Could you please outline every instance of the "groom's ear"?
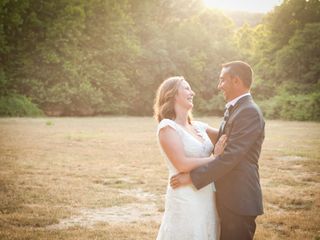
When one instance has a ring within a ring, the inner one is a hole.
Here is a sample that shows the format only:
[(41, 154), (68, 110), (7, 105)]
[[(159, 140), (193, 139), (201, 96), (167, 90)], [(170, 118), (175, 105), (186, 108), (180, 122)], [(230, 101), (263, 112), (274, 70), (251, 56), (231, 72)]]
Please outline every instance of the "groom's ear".
[(233, 75), (235, 76), (232, 76), (232, 81), (235, 85), (239, 85), (237, 84), (241, 83), (241, 79), (237, 76)]
[(243, 80), (238, 76), (234, 76), (234, 80), (233, 78), (234, 83), (238, 86), (243, 86), (244, 84)]

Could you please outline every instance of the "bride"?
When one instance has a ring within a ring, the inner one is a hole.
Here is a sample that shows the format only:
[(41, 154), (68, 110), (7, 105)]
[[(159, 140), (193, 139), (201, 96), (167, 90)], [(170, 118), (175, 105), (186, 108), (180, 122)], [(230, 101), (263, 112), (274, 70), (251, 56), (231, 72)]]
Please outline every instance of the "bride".
[[(191, 121), (191, 112), (193, 105), (193, 98), (195, 95), (187, 81), (182, 77), (172, 77), (165, 80), (158, 89), (154, 107), (154, 111), (155, 117), (159, 123), (157, 133), (161, 148), (165, 154), (170, 177), (180, 172), (189, 172), (193, 169), (214, 159), (212, 155), (213, 147), (215, 143), (215, 149), (214, 154), (218, 155), (223, 152), (226, 142), (226, 136), (222, 136), (217, 142), (218, 131), (202, 122), (196, 121)], [(220, 226), (215, 201), (215, 187), (213, 183), (197, 191), (192, 184), (176, 189), (172, 189), (168, 183), (165, 201), (165, 210), (161, 225), (158, 233), (157, 240), (215, 240), (219, 239)]]

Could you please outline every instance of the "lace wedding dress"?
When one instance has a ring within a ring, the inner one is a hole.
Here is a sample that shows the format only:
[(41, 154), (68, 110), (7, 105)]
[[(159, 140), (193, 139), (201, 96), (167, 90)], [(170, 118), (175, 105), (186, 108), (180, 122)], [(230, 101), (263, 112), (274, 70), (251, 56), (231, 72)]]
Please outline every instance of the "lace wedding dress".
[[(219, 239), (219, 220), (216, 209), (215, 196), (215, 188), (213, 183), (208, 185), (198, 191), (193, 185), (184, 186), (174, 190), (170, 186), (168, 180), (165, 202), (165, 210), (160, 228), (158, 233), (157, 240), (215, 240)], [(202, 139), (202, 142), (191, 134), (180, 125), (173, 121), (168, 119), (164, 119), (158, 124), (157, 136), (161, 129), (168, 126), (177, 131), (183, 143), (185, 153), (187, 157), (207, 157), (211, 155), (213, 148), (213, 146), (206, 132), (207, 124), (196, 121), (192, 122), (193, 126)], [(169, 172), (169, 178), (179, 172), (176, 170), (170, 160), (166, 157), (166, 161)]]

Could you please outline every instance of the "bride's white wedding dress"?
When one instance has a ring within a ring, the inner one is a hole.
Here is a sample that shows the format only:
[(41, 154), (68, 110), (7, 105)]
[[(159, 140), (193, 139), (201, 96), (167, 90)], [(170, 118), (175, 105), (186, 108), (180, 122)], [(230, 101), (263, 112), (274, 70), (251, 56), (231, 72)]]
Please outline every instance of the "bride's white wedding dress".
[[(198, 190), (192, 185), (181, 187), (175, 190), (171, 188), (169, 183), (170, 177), (178, 173), (177, 169), (173, 165), (170, 160), (166, 157), (166, 161), (169, 172), (169, 177), (165, 201), (165, 210), (160, 228), (158, 233), (157, 240), (215, 240), (219, 239), (220, 228), (218, 215), (216, 210), (215, 195), (215, 189), (214, 184), (210, 184), (203, 188)], [(191, 122), (197, 132), (202, 137), (202, 142), (201, 142), (187, 131), (180, 125), (169, 119), (164, 119), (158, 124), (157, 136), (162, 128), (169, 126), (177, 131), (183, 143), (185, 153), (187, 157), (207, 157), (211, 155), (213, 148), (213, 146), (206, 132), (207, 124), (197, 121)]]

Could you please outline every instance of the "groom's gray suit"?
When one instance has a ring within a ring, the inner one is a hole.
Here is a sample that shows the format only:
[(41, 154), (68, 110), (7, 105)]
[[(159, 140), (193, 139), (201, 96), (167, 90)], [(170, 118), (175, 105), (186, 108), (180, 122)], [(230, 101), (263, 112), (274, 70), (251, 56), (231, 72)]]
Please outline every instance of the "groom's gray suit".
[[(211, 162), (195, 169), (190, 174), (192, 181), (196, 188), (199, 189), (214, 181), (217, 190), (216, 194), (217, 200), (217, 207), (220, 214), (224, 214), (224, 212), (229, 211), (237, 216), (252, 217), (263, 214), (262, 195), (260, 186), (258, 161), (260, 154), (261, 148), (264, 137), (264, 120), (260, 110), (253, 101), (251, 96), (245, 96), (240, 98), (231, 111), (228, 118), (220, 131), (220, 134), (227, 134), (228, 138), (228, 142), (223, 154), (217, 157)], [(241, 233), (237, 238), (241, 240)], [(223, 238), (227, 240), (232, 238)]]

